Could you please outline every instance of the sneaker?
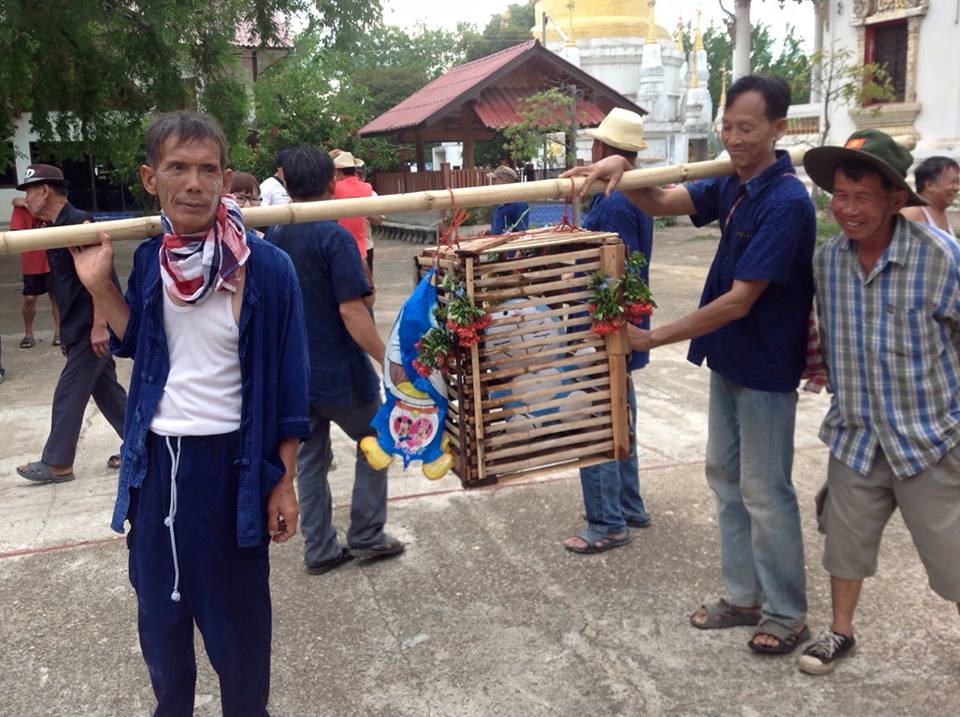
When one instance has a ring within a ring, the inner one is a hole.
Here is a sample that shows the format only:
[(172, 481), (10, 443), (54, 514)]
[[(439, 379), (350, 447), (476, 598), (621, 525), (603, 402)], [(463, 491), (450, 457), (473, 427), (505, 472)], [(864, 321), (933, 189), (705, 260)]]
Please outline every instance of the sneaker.
[(826, 628), (803, 652), (798, 661), (799, 670), (812, 675), (820, 675), (832, 672), (839, 660), (855, 652), (856, 644), (854, 637), (849, 637)]

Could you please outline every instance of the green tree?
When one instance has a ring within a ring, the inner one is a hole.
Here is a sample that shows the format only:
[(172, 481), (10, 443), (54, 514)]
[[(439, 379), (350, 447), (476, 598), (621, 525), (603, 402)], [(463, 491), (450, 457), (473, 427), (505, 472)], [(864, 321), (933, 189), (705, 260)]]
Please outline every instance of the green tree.
[(362, 126), (418, 90), (462, 58), (457, 36), (442, 30), (420, 27), (409, 33), (397, 27), (379, 26), (371, 30), (362, 43), (352, 48), (324, 45), (313, 32), (302, 35), (293, 54), (265, 72), (255, 85), (255, 90), (262, 159), (257, 169), (272, 172), (270, 165), (275, 152), (281, 148), (303, 143), (330, 148), (336, 147), (351, 151), (363, 158), (372, 169), (393, 168), (413, 157), (412, 146), (398, 146), (392, 138), (360, 138), (356, 133)]
[[(758, 23), (751, 26), (751, 67), (753, 72), (781, 76), (791, 88), (791, 101), (796, 104), (809, 102), (811, 67), (810, 60), (803, 46), (803, 39), (796, 34), (796, 29), (788, 24), (783, 44), (778, 54), (774, 55), (774, 42), (769, 25)], [(723, 68), (729, 72), (732, 66), (732, 43), (726, 28), (712, 24), (702, 34), (710, 71), (708, 85), (714, 105), (719, 103), (721, 91)], [(689, 48), (693, 47), (692, 32), (688, 24), (684, 45)]]
[[(518, 166), (538, 157), (546, 167), (550, 164), (551, 149), (557, 145), (556, 134), (563, 133), (569, 135), (573, 99), (560, 88), (552, 88), (532, 95), (521, 102), (518, 108), (519, 122), (504, 129), (505, 146)], [(568, 141), (563, 147), (566, 162), (572, 165), (569, 155), (574, 143)]]
[(493, 14), (482, 31), (467, 23), (460, 23), (457, 29), (464, 58), (467, 61), (478, 59), (531, 39), (531, 29), (535, 22), (534, 1), (510, 4), (502, 13)]
[[(239, 27), (246, 29), (265, 46), (276, 42), (286, 31), (283, 18), (299, 15), (329, 44), (347, 44), (380, 15), (380, 0), (170, 0), (73, 0), (55, 3), (50, 0), (0, 0), (0, 133), (9, 138), (16, 115), (31, 112), (32, 127), (46, 144), (58, 140), (57, 148), (76, 157), (95, 154), (101, 162), (116, 164), (124, 159), (133, 139), (128, 133), (141, 131), (144, 113), (187, 107), (203, 101), (204, 88), (214, 96), (230, 98), (228, 114), (219, 112), (219, 103), (209, 102), (210, 109), (235, 126), (239, 107), (237, 90), (227, 86), (223, 80), (235, 59), (234, 44)], [(8, 164), (14, 159), (6, 143), (0, 143), (0, 163)]]
[(831, 50), (816, 52), (812, 58), (813, 63), (821, 67), (821, 92), (824, 104), (823, 119), (818, 145), (823, 146), (826, 142), (831, 128), (832, 110), (837, 104), (852, 105), (859, 107), (868, 106), (875, 103), (891, 101), (896, 97), (891, 78), (885, 68), (875, 63), (863, 63), (858, 61), (855, 51), (835, 43)]

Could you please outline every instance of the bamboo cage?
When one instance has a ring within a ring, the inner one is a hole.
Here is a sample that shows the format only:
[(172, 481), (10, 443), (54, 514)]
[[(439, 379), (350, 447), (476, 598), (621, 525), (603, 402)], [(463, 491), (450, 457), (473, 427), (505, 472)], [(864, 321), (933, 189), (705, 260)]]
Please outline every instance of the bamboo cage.
[(626, 355), (629, 350), (625, 329), (602, 337), (592, 332), (587, 304), (591, 296), (590, 277), (596, 270), (617, 278), (624, 270), (625, 248), (617, 234), (579, 230), (543, 230), (522, 235), (462, 242), (457, 249), (429, 249), (415, 259), (418, 277), (435, 266), (437, 270), (438, 300), (442, 306), (451, 298), (440, 285), (444, 275), (452, 272), (475, 304), (491, 316), (492, 321), (474, 347), (456, 350), (447, 380), (448, 409), (446, 426), (455, 460), (454, 471), (466, 488), (610, 461), (629, 456)]

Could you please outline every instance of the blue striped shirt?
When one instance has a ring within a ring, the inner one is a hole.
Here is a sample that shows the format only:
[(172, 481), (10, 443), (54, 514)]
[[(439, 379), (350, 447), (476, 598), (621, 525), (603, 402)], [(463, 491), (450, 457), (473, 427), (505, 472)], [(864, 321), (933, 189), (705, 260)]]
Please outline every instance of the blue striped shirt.
[(856, 246), (841, 233), (818, 250), (814, 262), (820, 336), (833, 392), (831, 404), (819, 434), (836, 458), (865, 476), (869, 473), (879, 447), (900, 479), (923, 472), (960, 442), (960, 246), (936, 229), (898, 217), (890, 245), (866, 275), (857, 257)]

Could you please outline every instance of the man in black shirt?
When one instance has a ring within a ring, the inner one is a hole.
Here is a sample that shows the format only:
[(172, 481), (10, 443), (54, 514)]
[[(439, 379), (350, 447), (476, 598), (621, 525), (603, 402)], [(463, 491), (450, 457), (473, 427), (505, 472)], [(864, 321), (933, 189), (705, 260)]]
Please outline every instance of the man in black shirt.
[[(73, 463), (86, 405), (91, 395), (106, 419), (122, 439), (127, 392), (117, 381), (115, 363), (109, 351), (109, 335), (105, 320), (99, 317), (90, 295), (77, 277), (69, 249), (49, 249), (47, 253), (61, 319), (60, 329), (61, 349), (67, 359), (55, 390), (52, 411), (51, 430), (40, 461), (18, 466), (17, 473), (30, 481), (56, 483), (73, 480)], [(58, 168), (43, 163), (28, 166), (24, 180), (16, 189), (26, 192), (27, 207), (33, 216), (56, 226), (79, 224), (92, 221), (89, 214), (72, 206), (66, 199), (67, 182)], [(117, 468), (120, 460), (112, 455), (109, 465)]]

